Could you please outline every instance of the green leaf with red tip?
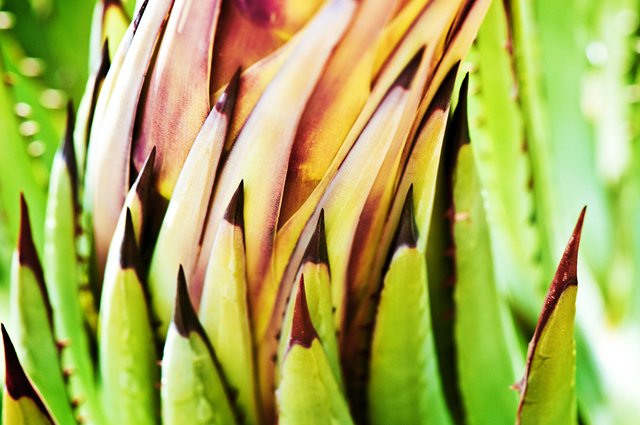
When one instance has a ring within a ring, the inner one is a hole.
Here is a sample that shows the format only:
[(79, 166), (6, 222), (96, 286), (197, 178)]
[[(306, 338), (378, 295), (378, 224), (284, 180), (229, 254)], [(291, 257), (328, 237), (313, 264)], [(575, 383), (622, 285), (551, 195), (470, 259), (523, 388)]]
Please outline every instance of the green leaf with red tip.
[(101, 408), (98, 401), (95, 387), (93, 366), (89, 349), (89, 343), (82, 306), (80, 300), (80, 280), (76, 248), (76, 240), (78, 225), (77, 218), (77, 178), (74, 147), (71, 133), (73, 128), (69, 128), (67, 136), (55, 156), (51, 174), (46, 215), (43, 263), (45, 280), (54, 314), (53, 319), (56, 340), (67, 343), (68, 347), (62, 351), (62, 367), (73, 370), (70, 382), (70, 397), (82, 400), (81, 413), (91, 421), (101, 422)]
[(52, 413), (61, 423), (72, 425), (75, 421), (62, 372), (58, 348), (53, 334), (52, 311), (46, 290), (43, 270), (32, 237), (26, 201), (21, 197), (21, 227), (18, 245), (13, 258), (11, 282), (11, 322), (13, 326), (14, 343), (23, 367), (39, 390), (43, 399), (50, 408)]
[(164, 425), (199, 424), (236, 424), (237, 422), (226, 388), (226, 384), (218, 366), (210, 344), (194, 310), (187, 289), (187, 285), (182, 267), (179, 270), (173, 319), (169, 328), (164, 349), (161, 389), (162, 405), (162, 419)]
[(466, 417), (468, 424), (511, 424), (517, 409), (517, 396), (509, 388), (523, 364), (523, 355), (520, 351), (512, 319), (504, 299), (500, 297), (494, 272), (489, 229), (485, 215), (482, 191), (471, 146), (466, 143), (459, 148), (452, 183), (453, 206), (450, 214), (454, 240), (455, 278), (454, 290), (455, 308), (454, 329), (458, 375), (458, 383)]
[(295, 297), (292, 320), (286, 336), (286, 347), (276, 396), (278, 403), (278, 424), (323, 424), (330, 423), (353, 424), (346, 400), (333, 373), (325, 351), (314, 327), (307, 303), (304, 282), (300, 282), (300, 288)]
[(586, 207), (582, 211), (561, 260), (546, 297), (535, 332), (529, 346), (524, 378), (513, 387), (521, 392), (516, 424), (577, 424), (577, 415), (575, 380), (576, 360), (574, 335), (573, 334), (577, 291), (578, 287), (577, 270), (578, 251)]
[(100, 310), (99, 343), (100, 377), (105, 404), (105, 413), (110, 423), (125, 424), (157, 424), (157, 412), (159, 408), (159, 395), (156, 386), (159, 378), (153, 329), (150, 322), (146, 295), (140, 278), (142, 267), (141, 257), (136, 243), (131, 213), (127, 208), (124, 229), (114, 236), (105, 274)]
[(423, 424), (451, 424), (452, 420), (448, 411), (442, 388), (431, 323), (425, 256), (416, 247), (417, 238), (412, 199), (407, 197), (402, 217), (396, 233), (395, 242), (390, 254), (390, 261), (381, 290), (370, 352), (368, 380), (368, 415), (372, 424), (402, 423)]
[[(194, 143), (178, 179), (161, 226), (151, 261), (149, 272), (149, 287), (154, 317), (160, 322), (158, 337), (162, 340), (166, 334), (171, 318), (171, 311), (175, 296), (174, 276), (182, 264), (187, 276), (191, 276), (200, 250), (199, 244), (201, 239), (216, 173), (226, 137), (229, 120), (234, 108), (239, 74), (236, 75), (209, 114)], [(199, 300), (203, 286), (199, 286), (193, 299)]]
[(18, 357), (4, 325), (0, 325), (3, 339), (5, 364), (5, 386), (3, 394), (2, 422), (7, 425), (53, 425), (57, 424), (34, 385), (25, 373), (19, 361)]
[(335, 328), (333, 321), (333, 312), (331, 296), (331, 275), (327, 250), (324, 217), (324, 213), (322, 210), (314, 233), (308, 245), (296, 279), (297, 284), (293, 286), (283, 321), (278, 348), (275, 376), (277, 385), (287, 342), (286, 338), (282, 337), (284, 332), (291, 327), (295, 305), (300, 289), (303, 284), (305, 288), (305, 296), (313, 325), (324, 348), (335, 378), (344, 393), (344, 389)]
[(261, 411), (257, 397), (258, 386), (256, 380), (256, 373), (247, 295), (244, 238), (244, 189), (241, 181), (230, 203), (220, 224), (212, 250), (202, 290), (199, 314), (203, 327), (209, 337), (222, 371), (227, 378), (229, 385), (237, 395), (236, 404), (245, 424), (256, 424), (260, 422)]

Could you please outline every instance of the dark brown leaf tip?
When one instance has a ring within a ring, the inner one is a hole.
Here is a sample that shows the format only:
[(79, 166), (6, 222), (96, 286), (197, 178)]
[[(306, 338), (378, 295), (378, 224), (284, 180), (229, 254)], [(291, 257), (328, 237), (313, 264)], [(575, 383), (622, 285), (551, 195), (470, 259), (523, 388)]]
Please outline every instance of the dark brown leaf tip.
[(325, 264), (329, 269), (329, 261), (326, 240), (324, 213), (324, 208), (320, 212), (316, 227), (305, 252), (302, 263), (310, 262), (314, 264)]
[(38, 285), (42, 294), (47, 309), (47, 313), (51, 324), (52, 314), (52, 310), (49, 301), (43, 273), (43, 269), (37, 253), (33, 239), (27, 203), (22, 192), (20, 197), (21, 207), (21, 214), (20, 229), (17, 252), (20, 265), (30, 268), (34, 274)]
[(415, 222), (413, 200), (413, 183), (407, 193), (403, 207), (402, 213), (395, 237), (394, 252), (403, 247), (415, 248), (417, 245), (417, 240), (418, 236)]
[(133, 25), (133, 33), (135, 36), (135, 32), (136, 32), (141, 20), (144, 13), (148, 4), (149, 0), (145, 0), (141, 7), (140, 8), (138, 13), (134, 19), (132, 23)]
[(224, 219), (226, 221), (232, 225), (241, 228), (244, 232), (244, 185), (242, 180), (237, 189), (233, 195), (225, 212)]
[(5, 356), (5, 371), (6, 389), (8, 393), (13, 400), (18, 400), (23, 397), (31, 399), (42, 413), (50, 422), (54, 422), (48, 410), (26, 374), (19, 361), (17, 354), (3, 323), (0, 327), (2, 332)]
[(459, 91), (458, 102), (453, 115), (445, 147), (444, 157), (445, 172), (447, 176), (452, 177), (460, 148), (464, 145), (470, 143), (470, 137), (468, 121), (468, 114), (467, 110), (468, 104), (467, 99), (468, 95), (469, 75), (467, 72), (463, 80)]
[[(444, 111), (448, 110), (450, 106), (452, 94), (458, 72), (460, 63), (459, 60), (451, 69), (440, 85), (436, 93), (430, 106), (430, 110), (438, 109)], [(425, 115), (426, 120), (429, 114)]]
[(142, 262), (139, 249), (136, 241), (135, 232), (130, 209), (127, 207), (126, 215), (124, 233), (120, 251), (120, 265), (122, 269), (133, 269), (139, 277), (141, 276), (142, 266)]
[(304, 282), (304, 275), (301, 275), (299, 284), (299, 288), (297, 293), (294, 307), (291, 332), (289, 339), (287, 353), (293, 345), (297, 344), (305, 348), (310, 348), (314, 339), (319, 338), (311, 319), (306, 298), (306, 294)]
[(238, 68), (232, 77), (227, 86), (224, 92), (221, 94), (214, 107), (216, 111), (227, 116), (227, 117), (231, 117), (234, 110), (238, 92), (240, 82), (241, 70), (242, 69)]
[(189, 338), (190, 332), (195, 332), (204, 337), (205, 333), (200, 323), (197, 315), (191, 302), (187, 287), (186, 279), (182, 265), (180, 265), (177, 280), (177, 287), (173, 321), (179, 334), (185, 338)]
[(422, 46), (410, 61), (399, 75), (393, 85), (391, 86), (392, 88), (399, 85), (406, 89), (409, 89), (412, 83), (423, 57), (425, 49), (425, 46)]
[(147, 204), (151, 188), (153, 184), (153, 172), (156, 155), (156, 147), (153, 146), (135, 182), (137, 195), (144, 208)]

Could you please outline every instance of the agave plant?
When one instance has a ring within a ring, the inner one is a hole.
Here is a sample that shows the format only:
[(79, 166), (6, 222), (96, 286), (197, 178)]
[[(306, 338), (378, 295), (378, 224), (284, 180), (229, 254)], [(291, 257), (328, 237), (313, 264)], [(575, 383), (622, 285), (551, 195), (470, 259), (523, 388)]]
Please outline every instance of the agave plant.
[[(52, 163), (45, 211), (27, 164), (19, 164), (21, 188), (18, 242), (12, 261), (10, 333), (2, 326), (6, 368), (2, 421), (7, 424), (300, 424), (304, 423), (375, 424), (578, 424), (620, 417), (602, 413), (608, 406), (588, 323), (575, 324), (579, 246), (585, 215), (584, 208), (572, 233), (555, 221), (547, 141), (540, 128), (542, 109), (531, 31), (532, 15), (528, 2), (476, 0), (368, 0), (286, 1), (156, 0), (134, 1), (99, 0), (93, 16), (87, 85), (77, 111), (69, 101), (64, 135)], [(556, 241), (570, 238), (561, 257)]]

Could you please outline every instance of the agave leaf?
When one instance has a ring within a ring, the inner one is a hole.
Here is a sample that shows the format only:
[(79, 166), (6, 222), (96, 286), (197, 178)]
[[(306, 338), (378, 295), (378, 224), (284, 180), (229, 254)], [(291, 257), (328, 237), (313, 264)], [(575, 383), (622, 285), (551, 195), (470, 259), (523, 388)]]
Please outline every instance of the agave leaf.
[[(131, 45), (136, 26), (137, 25), (131, 24), (128, 29), (119, 45), (118, 49), (110, 62), (110, 66), (98, 93), (94, 94), (97, 96), (95, 107), (93, 111), (91, 126), (89, 130), (88, 147), (87, 146), (85, 173), (83, 200), (83, 212), (91, 216), (93, 209), (93, 187), (97, 172), (97, 167), (102, 154), (103, 149), (99, 147), (97, 141), (100, 136), (100, 128), (108, 105), (127, 53)], [(141, 14), (136, 17), (140, 20), (142, 15)], [(144, 12), (143, 8), (140, 12)]]
[(304, 205), (279, 232), (275, 269), (270, 270), (273, 274), (266, 279), (280, 282), (277, 291), (265, 286), (270, 291), (264, 291), (262, 305), (274, 306), (271, 310), (263, 309), (253, 314), (258, 344), (258, 364), (264, 402), (269, 391), (269, 383), (273, 381), (273, 364), (271, 359), (277, 350), (276, 338), (282, 327), (283, 313), (304, 253), (314, 231), (320, 214), (323, 208), (327, 225), (327, 244), (332, 273), (331, 279), (332, 303), (336, 311), (333, 318), (335, 327), (339, 332), (344, 320), (344, 306), (346, 291), (347, 260), (360, 214), (377, 177), (378, 171), (388, 158), (392, 163), (405, 140), (396, 134), (410, 98), (411, 83), (419, 66), (421, 56), (416, 56), (397, 79), (372, 118), (335, 174), (327, 174), (314, 193), (319, 190), (325, 192), (309, 198)]
[(258, 424), (261, 412), (258, 407), (256, 378), (247, 294), (244, 237), (244, 188), (241, 182), (228, 207), (215, 239), (206, 273), (200, 306), (199, 316), (203, 327), (209, 337), (217, 358), (230, 386), (237, 395), (236, 403), (245, 424)]
[(139, 250), (136, 243), (131, 212), (127, 208), (124, 229), (115, 234), (111, 245), (120, 248), (111, 250), (106, 269), (100, 309), (99, 345), (100, 367), (100, 376), (105, 403), (105, 411), (110, 423), (127, 424), (157, 424), (157, 412), (159, 408), (159, 395), (155, 384), (159, 381), (159, 370), (156, 357), (154, 336), (150, 321), (144, 289), (140, 279), (142, 266)]
[(115, 81), (95, 137), (93, 130), (90, 144), (96, 144), (95, 163), (89, 163), (88, 167), (95, 167), (95, 174), (91, 180), (93, 201), (92, 213), (99, 270), (103, 270), (109, 245), (130, 186), (130, 164), (132, 135), (139, 97), (147, 70), (158, 38), (163, 27), (173, 0), (168, 0), (148, 2), (141, 19), (133, 21), (131, 27), (135, 28), (135, 36), (132, 40), (119, 72), (123, 77)]
[[(337, 343), (335, 327), (333, 323), (333, 311), (331, 297), (331, 277), (326, 242), (326, 236), (324, 224), (324, 213), (321, 211), (316, 228), (307, 248), (296, 279), (297, 284), (292, 287), (282, 326), (283, 330), (290, 329), (293, 321), (294, 309), (300, 287), (304, 284), (309, 313), (314, 327), (323, 346), (335, 378), (343, 394), (344, 388)], [(288, 339), (280, 337), (275, 374), (277, 386)]]
[(514, 387), (520, 391), (520, 399), (516, 424), (558, 423), (577, 424), (577, 416), (575, 382), (575, 341), (573, 336), (577, 287), (577, 267), (578, 251), (586, 207), (582, 211), (561, 260), (546, 297), (534, 335), (530, 343), (524, 377)]
[(314, 14), (323, 1), (319, 0), (295, 0), (275, 1), (247, 0), (240, 2), (223, 2), (221, 7), (220, 18), (215, 37), (217, 41), (214, 46), (213, 58), (225, 58), (215, 61), (212, 71), (212, 89), (217, 90), (226, 83), (238, 68), (246, 69), (273, 52), (293, 36), (295, 38), (298, 31)]
[(23, 367), (39, 390), (54, 416), (63, 423), (68, 424), (76, 423), (68, 396), (60, 364), (59, 352), (56, 345), (53, 333), (53, 314), (46, 290), (43, 270), (33, 240), (26, 201), (21, 196), (21, 227), (18, 245), (13, 258), (11, 282), (11, 321), (14, 325), (14, 343)]
[(90, 356), (88, 336), (85, 329), (83, 313), (79, 294), (80, 290), (76, 249), (78, 194), (77, 167), (72, 135), (73, 129), (73, 117), (70, 112), (68, 119), (68, 128), (53, 163), (50, 182), (49, 195), (46, 211), (45, 234), (43, 262), (46, 284), (54, 313), (53, 320), (56, 339), (67, 345), (62, 352), (62, 366), (73, 370), (70, 393), (72, 398), (84, 401), (81, 409), (86, 409), (87, 421), (101, 423), (101, 410), (98, 402), (93, 379), (93, 367)]
[[(353, 424), (346, 401), (335, 378), (325, 352), (314, 327), (308, 308), (303, 280), (296, 295), (291, 326), (287, 331), (287, 341), (280, 379), (280, 383), (276, 393), (278, 404), (278, 424), (321, 424), (328, 423)], [(300, 392), (301, 387), (306, 390)]]
[[(198, 254), (199, 244), (203, 229), (219, 159), (223, 149), (229, 118), (232, 113), (236, 95), (237, 75), (210, 113), (195, 142), (179, 177), (160, 230), (149, 269), (149, 287), (154, 316), (161, 322), (157, 333), (160, 339), (165, 338), (171, 318), (172, 303), (175, 298), (175, 288), (172, 277), (176, 274), (181, 263), (188, 274), (192, 273)], [(201, 284), (195, 292), (199, 300), (202, 289)]]
[(99, 66), (95, 71), (90, 74), (83, 97), (78, 108), (77, 115), (76, 125), (74, 129), (74, 145), (76, 157), (78, 165), (79, 180), (83, 183), (85, 171), (87, 151), (91, 127), (96, 107), (97, 99), (111, 64), (109, 57), (108, 46), (106, 43), (103, 45), (101, 58)]
[(2, 423), (9, 425), (53, 425), (57, 424), (34, 385), (25, 373), (20, 363), (13, 345), (4, 326), (0, 324), (2, 332), (5, 357), (5, 386), (3, 396)]
[(90, 69), (99, 65), (101, 61), (101, 56), (100, 54), (102, 46), (107, 42), (109, 58), (113, 58), (129, 26), (131, 19), (125, 10), (121, 1), (107, 0), (102, 0), (97, 2), (94, 10), (92, 27), (90, 51)]
[(493, 266), (489, 229), (485, 216), (481, 186), (471, 146), (465, 143), (459, 148), (452, 182), (453, 198), (452, 222), (454, 238), (456, 271), (455, 293), (455, 336), (460, 390), (468, 424), (511, 424), (517, 409), (517, 397), (508, 387), (516, 379), (515, 372), (522, 367), (512, 320), (503, 299), (499, 297)]
[(162, 363), (162, 420), (165, 425), (175, 425), (187, 423), (200, 424), (237, 424), (228, 394), (226, 393), (224, 380), (216, 364), (214, 354), (204, 331), (192, 306), (187, 289), (184, 271), (180, 267), (178, 277), (178, 285), (173, 319), (168, 332)]
[(425, 258), (416, 246), (417, 236), (413, 208), (413, 201), (411, 190), (406, 199), (402, 217), (398, 227), (388, 269), (382, 286), (371, 346), (368, 382), (368, 393), (369, 419), (372, 424), (401, 423), (425, 423), (452, 424), (443, 393), (431, 323)]
[(432, 106), (425, 116), (425, 120), (412, 149), (392, 204), (382, 233), (372, 246), (377, 246), (377, 249), (362, 249), (366, 245), (360, 241), (360, 249), (352, 249), (349, 267), (350, 303), (348, 310), (350, 317), (341, 347), (350, 392), (352, 398), (359, 399), (355, 404), (364, 403), (364, 383), (359, 377), (365, 373), (360, 353), (367, 350), (370, 343), (370, 335), (367, 331), (374, 319), (377, 298), (371, 296), (379, 292), (379, 285), (382, 279), (383, 267), (397, 228), (407, 194), (412, 190), (419, 194), (416, 198), (416, 219), (419, 235), (417, 246), (419, 251), (425, 252), (436, 184), (436, 177), (448, 115), (451, 93), (457, 70), (456, 66), (451, 72), (434, 98)]
[[(172, 193), (191, 148), (210, 111), (209, 91), (214, 35), (219, 13), (221, 0), (201, 0), (197, 1), (177, 0), (174, 4), (155, 59), (150, 74), (147, 92), (140, 106), (141, 112), (140, 122), (133, 148), (132, 159), (137, 169), (141, 167), (154, 145), (157, 149), (155, 168), (156, 179), (154, 184), (159, 194), (167, 200), (171, 198)], [(173, 270), (169, 275), (173, 277), (177, 271)]]
[(299, 208), (323, 177), (334, 157), (366, 102), (371, 90), (372, 69), (374, 57), (373, 48), (377, 39), (397, 2), (393, 0), (383, 1), (363, 1), (358, 10), (353, 22), (328, 63), (326, 68), (316, 86), (299, 124), (292, 150), (279, 222), (283, 224)]
[(487, 196), (487, 214), (491, 221), (491, 240), (496, 257), (502, 259), (496, 265), (496, 272), (501, 291), (509, 293), (517, 309), (533, 323), (538, 314), (538, 307), (544, 293), (544, 259), (548, 259), (551, 270), (549, 245), (542, 243), (544, 237), (534, 217), (539, 216), (532, 189), (536, 176), (532, 176), (522, 113), (516, 99), (512, 59), (504, 46), (508, 41), (508, 32), (503, 5), (496, 3), (488, 11), (485, 22), (478, 33), (476, 62), (477, 70), (469, 75), (471, 87), (476, 87), (469, 97), (470, 136), (477, 161), (477, 169)]
[(265, 283), (265, 276), (271, 267), (272, 253), (281, 199), (291, 147), (299, 119), (328, 58), (349, 24), (356, 7), (354, 0), (334, 0), (311, 22), (309, 30), (263, 94), (244, 126), (233, 146), (219, 176), (197, 266), (194, 275), (196, 285), (203, 279), (213, 240), (226, 207), (241, 180), (245, 182), (245, 218), (247, 277), (249, 285), (249, 298), (251, 310), (258, 311), (258, 306), (263, 302), (261, 294), (265, 285), (270, 286), (268, 290), (272, 292), (274, 283)]

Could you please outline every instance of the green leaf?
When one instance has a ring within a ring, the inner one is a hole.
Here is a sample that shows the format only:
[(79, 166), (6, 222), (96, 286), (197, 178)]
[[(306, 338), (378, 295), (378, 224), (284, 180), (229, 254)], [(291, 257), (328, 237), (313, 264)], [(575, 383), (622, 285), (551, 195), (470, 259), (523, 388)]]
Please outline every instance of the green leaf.
[[(338, 346), (334, 324), (331, 297), (331, 277), (326, 242), (323, 210), (321, 213), (315, 231), (308, 245), (296, 280), (298, 284), (293, 286), (283, 323), (282, 330), (291, 329), (295, 304), (301, 284), (304, 283), (307, 303), (312, 323), (325, 350), (335, 378), (344, 393), (343, 381), (338, 352)], [(276, 367), (276, 385), (279, 378), (279, 373), (286, 349), (287, 339), (281, 337), (279, 341), (278, 356)]]
[(575, 381), (576, 360), (575, 343), (573, 332), (578, 284), (577, 275), (577, 267), (578, 251), (586, 207), (582, 211), (564, 253), (550, 287), (533, 337), (530, 343), (524, 377), (514, 387), (520, 391), (520, 400), (516, 425), (539, 424), (577, 424), (577, 415)]
[(212, 249), (203, 288), (199, 314), (202, 325), (210, 340), (222, 370), (237, 396), (236, 403), (245, 424), (259, 424), (261, 414), (257, 398), (257, 387), (248, 304), (245, 259), (243, 206), (244, 202), (244, 190), (242, 181), (228, 207), (217, 233)]
[(199, 424), (215, 424), (224, 425), (237, 423), (226, 388), (226, 384), (216, 364), (214, 354), (191, 303), (183, 270), (180, 266), (178, 277), (178, 285), (173, 319), (169, 327), (162, 363), (162, 417), (164, 425)]
[(38, 392), (31, 381), (25, 373), (18, 359), (16, 352), (4, 326), (0, 324), (2, 333), (5, 357), (5, 385), (3, 396), (2, 423), (6, 425), (55, 425), (58, 423), (53, 418), (49, 410), (42, 400)]
[(23, 367), (39, 390), (54, 416), (64, 424), (72, 424), (76, 422), (71, 406), (61, 368), (59, 353), (53, 334), (52, 311), (47, 294), (42, 267), (32, 237), (26, 201), (21, 198), (21, 229), (18, 245), (13, 258), (11, 286), (11, 321), (14, 327), (14, 343)]
[(119, 228), (111, 245), (119, 246), (119, 251), (111, 250), (106, 269), (100, 311), (99, 343), (100, 375), (105, 403), (105, 413), (111, 423), (123, 425), (133, 424), (148, 425), (156, 424), (159, 406), (159, 396), (156, 385), (159, 381), (159, 370), (157, 362), (154, 336), (150, 321), (146, 298), (140, 278), (142, 264), (135, 237), (131, 212), (126, 208), (126, 221), (123, 229)]
[(278, 405), (278, 423), (283, 425), (306, 424), (333, 424), (337, 423), (346, 425), (353, 424), (346, 401), (334, 376), (325, 351), (312, 322), (307, 303), (304, 282), (301, 282), (300, 287), (296, 295), (292, 321), (287, 333), (287, 344), (280, 377), (280, 382), (276, 394)]
[(417, 237), (413, 212), (413, 194), (411, 189), (406, 198), (402, 217), (396, 233), (389, 266), (382, 287), (371, 347), (369, 384), (368, 388), (369, 402), (369, 419), (372, 424), (406, 423), (417, 424), (452, 424), (443, 393), (432, 331), (425, 256), (416, 248)]
[(79, 296), (80, 292), (76, 249), (77, 209), (77, 174), (72, 135), (73, 127), (73, 118), (69, 116), (67, 133), (54, 159), (52, 169), (46, 215), (43, 263), (46, 283), (54, 313), (53, 322), (57, 341), (67, 346), (62, 350), (62, 364), (64, 368), (70, 368), (73, 372), (71, 376), (71, 398), (82, 401), (81, 413), (87, 415), (87, 421), (101, 423), (101, 409), (98, 402), (94, 382), (94, 372), (89, 350), (89, 343), (85, 328), (85, 322)]
[(517, 409), (518, 397), (508, 388), (516, 379), (515, 370), (521, 370), (522, 362), (511, 317), (506, 304), (499, 295), (494, 274), (490, 237), (483, 204), (482, 189), (477, 172), (471, 146), (466, 144), (459, 149), (453, 181), (453, 201), (452, 222), (455, 248), (456, 280), (454, 289), (455, 305), (455, 336), (460, 390), (468, 424), (511, 424)]

